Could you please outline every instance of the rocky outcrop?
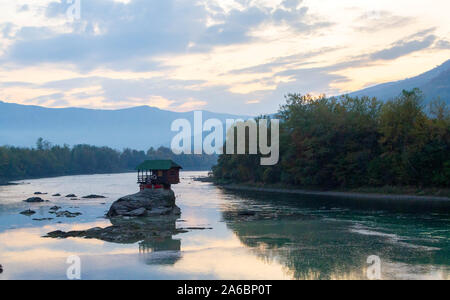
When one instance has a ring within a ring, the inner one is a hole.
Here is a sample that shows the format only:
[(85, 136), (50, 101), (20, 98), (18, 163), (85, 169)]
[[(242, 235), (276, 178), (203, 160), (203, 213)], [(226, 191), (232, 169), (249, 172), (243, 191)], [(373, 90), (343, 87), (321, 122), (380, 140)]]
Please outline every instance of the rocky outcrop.
[(136, 194), (127, 196), (120, 199), (113, 203), (107, 215), (109, 217), (123, 216), (130, 217), (148, 217), (166, 215), (180, 216), (181, 212), (180, 208), (175, 205), (175, 193), (171, 190), (161, 190), (163, 189), (153, 190), (147, 189)]

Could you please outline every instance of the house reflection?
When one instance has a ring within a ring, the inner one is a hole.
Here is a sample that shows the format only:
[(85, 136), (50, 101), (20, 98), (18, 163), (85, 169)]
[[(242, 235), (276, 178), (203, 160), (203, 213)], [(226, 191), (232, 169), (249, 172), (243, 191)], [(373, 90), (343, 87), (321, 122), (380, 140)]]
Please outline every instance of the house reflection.
[(146, 240), (139, 243), (139, 256), (141, 261), (148, 265), (172, 265), (181, 259), (181, 240), (177, 239), (173, 239), (172, 237), (168, 237), (164, 239), (160, 239)]
[(181, 240), (172, 237), (180, 232), (176, 227), (176, 217), (162, 216), (164, 217), (142, 218), (133, 218), (129, 219), (117, 218), (110, 219), (116, 230), (112, 237), (118, 236), (122, 243), (139, 243), (139, 260), (148, 265), (174, 265), (181, 257)]
[(112, 226), (101, 228), (97, 227), (86, 230), (65, 232), (59, 231), (52, 232), (47, 234), (47, 238), (78, 238), (95, 239), (116, 244), (138, 244), (140, 259), (145, 263), (150, 265), (159, 264), (167, 265), (176, 263), (181, 257), (181, 240), (172, 237), (184, 231), (176, 228), (176, 223), (177, 217), (165, 216), (160, 217), (144, 218), (126, 218), (118, 217), (110, 219)]

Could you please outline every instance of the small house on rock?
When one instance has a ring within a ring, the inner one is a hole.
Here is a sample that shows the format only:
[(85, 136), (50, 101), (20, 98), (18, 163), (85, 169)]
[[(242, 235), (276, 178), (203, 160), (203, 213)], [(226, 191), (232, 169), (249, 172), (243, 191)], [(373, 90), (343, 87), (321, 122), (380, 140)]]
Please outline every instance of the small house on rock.
[(144, 162), (137, 167), (138, 175), (138, 182), (141, 191), (147, 189), (170, 189), (172, 184), (176, 184), (180, 183), (179, 171), (183, 168), (171, 160), (149, 160)]

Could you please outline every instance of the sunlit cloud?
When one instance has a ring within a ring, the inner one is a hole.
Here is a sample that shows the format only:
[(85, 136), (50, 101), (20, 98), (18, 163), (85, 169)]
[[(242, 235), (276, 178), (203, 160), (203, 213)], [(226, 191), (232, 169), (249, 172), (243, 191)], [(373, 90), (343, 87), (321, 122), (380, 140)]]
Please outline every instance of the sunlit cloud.
[(1, 0), (0, 6), (0, 101), (56, 107), (76, 106), (80, 107), (112, 109), (143, 105), (178, 111), (201, 109), (234, 113), (250, 114), (273, 113), (284, 100), (284, 95), (293, 92), (334, 95), (356, 90), (373, 84), (411, 77), (428, 70), (450, 58), (450, 26), (447, 20), (450, 3), (445, 0), (435, 0), (432, 5), (423, 0), (375, 1), (335, 0), (265, 0), (249, 1), (227, 0), (166, 0), (81, 0), (82, 10), (80, 20), (70, 22), (65, 15), (68, 5), (65, 1), (45, 0), (29, 0), (11, 1)]

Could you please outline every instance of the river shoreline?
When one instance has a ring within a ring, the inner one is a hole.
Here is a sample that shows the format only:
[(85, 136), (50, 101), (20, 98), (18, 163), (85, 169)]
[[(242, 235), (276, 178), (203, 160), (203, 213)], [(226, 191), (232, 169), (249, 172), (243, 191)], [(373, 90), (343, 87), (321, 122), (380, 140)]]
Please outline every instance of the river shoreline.
[(402, 194), (387, 194), (365, 193), (350, 192), (328, 191), (314, 191), (298, 189), (267, 188), (255, 187), (248, 186), (242, 185), (216, 185), (224, 189), (239, 190), (248, 191), (265, 192), (274, 193), (295, 194), (304, 195), (325, 196), (338, 197), (349, 198), (366, 199), (389, 200), (418, 200), (427, 201), (450, 202), (450, 198), (446, 197), (428, 196), (422, 196)]
[[(77, 176), (92, 176), (99, 175), (120, 174), (135, 173), (138, 171), (134, 170), (121, 170), (123, 171), (109, 172), (103, 172), (83, 173), (78, 173), (58, 174), (45, 176), (27, 177), (22, 177), (7, 179), (0, 179), (0, 186), (6, 186), (23, 184), (23, 181), (32, 180), (46, 179), (51, 178), (68, 177)], [(184, 171), (193, 172), (205, 172), (210, 170), (199, 170), (187, 168), (188, 169), (183, 169)]]
[(364, 206), (376, 205), (381, 207), (399, 209), (404, 208), (419, 209), (435, 209), (444, 212), (450, 212), (450, 198), (446, 197), (426, 196), (407, 195), (387, 194), (379, 194), (361, 193), (349, 192), (327, 191), (313, 191), (297, 189), (267, 188), (255, 187), (232, 184), (230, 185), (216, 185), (220, 188), (227, 190), (247, 192), (285, 194), (332, 198), (340, 201), (340, 203), (357, 204)]
[(236, 189), (250, 189), (253, 191), (259, 190), (264, 191), (282, 193), (319, 195), (332, 196), (356, 197), (359, 198), (382, 198), (386, 199), (399, 198), (404, 198), (422, 200), (445, 200), (450, 201), (450, 190), (446, 189), (439, 189), (435, 188), (421, 189), (413, 187), (390, 186), (382, 187), (363, 187), (355, 189), (348, 189), (326, 190), (304, 187), (304, 188), (292, 186), (276, 185), (265, 185), (258, 183), (227, 183), (221, 182), (210, 176), (194, 178), (195, 181), (207, 183), (212, 183), (217, 186), (219, 186)]

